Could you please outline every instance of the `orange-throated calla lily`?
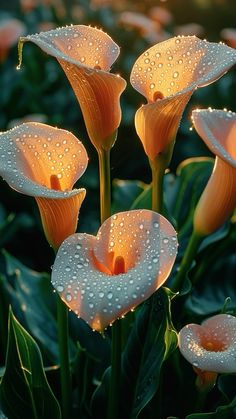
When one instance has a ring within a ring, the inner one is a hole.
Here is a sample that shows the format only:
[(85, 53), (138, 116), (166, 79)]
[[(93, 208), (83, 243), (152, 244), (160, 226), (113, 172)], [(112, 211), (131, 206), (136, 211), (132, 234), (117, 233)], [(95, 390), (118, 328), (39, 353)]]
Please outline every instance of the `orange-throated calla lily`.
[(134, 64), (131, 74), (131, 85), (146, 98), (148, 103), (140, 107), (136, 113), (135, 118), (135, 124), (137, 132), (142, 142), (145, 151), (150, 160), (154, 161), (158, 154), (166, 150), (170, 144), (174, 142), (182, 114), (186, 105), (195, 89), (205, 86), (215, 81), (220, 77), (236, 63), (236, 54), (235, 50), (223, 44), (211, 43), (193, 36), (178, 36), (153, 46), (141, 55)]
[(213, 233), (217, 229), (226, 221), (233, 211), (236, 205), (236, 113), (224, 110), (218, 110), (206, 109), (204, 110), (194, 110), (192, 113), (192, 120), (195, 128), (198, 133), (212, 152), (216, 155), (215, 163), (212, 174), (195, 210), (194, 219), (194, 229), (200, 235), (205, 235)]
[(162, 216), (150, 210), (135, 210), (119, 213), (107, 219), (100, 228), (96, 237), (88, 234), (75, 234), (66, 239), (58, 250), (52, 272), (52, 283), (66, 304), (80, 317), (84, 320), (95, 330), (100, 331), (117, 319), (149, 297), (153, 293), (164, 283), (168, 276), (174, 263), (177, 251), (177, 243), (176, 232), (170, 223)]
[(227, 373), (236, 373), (236, 317), (226, 314), (218, 314), (204, 321), (201, 325), (193, 324), (189, 324), (182, 328), (179, 333), (179, 347), (182, 354), (194, 367), (204, 372)]
[(26, 41), (30, 41), (36, 44), (44, 51), (58, 60), (70, 82), (76, 96), (80, 104), (89, 136), (92, 142), (97, 149), (109, 150), (112, 146), (116, 138), (116, 133), (121, 119), (120, 96), (126, 86), (125, 80), (119, 76), (109, 72), (111, 66), (119, 55), (119, 47), (106, 33), (101, 30), (92, 27), (81, 25), (72, 25), (53, 30), (21, 38), (19, 45)]
[(8, 131), (0, 133), (0, 174), (12, 188), (24, 194), (35, 197), (40, 211), (42, 222), (46, 236), (50, 244), (56, 249), (65, 238), (76, 231), (78, 214), (81, 205), (86, 193), (85, 189), (72, 189), (73, 185), (84, 172), (87, 166), (88, 160), (86, 150), (80, 141), (71, 133), (65, 130), (56, 128), (40, 123), (29, 122), (16, 127)]

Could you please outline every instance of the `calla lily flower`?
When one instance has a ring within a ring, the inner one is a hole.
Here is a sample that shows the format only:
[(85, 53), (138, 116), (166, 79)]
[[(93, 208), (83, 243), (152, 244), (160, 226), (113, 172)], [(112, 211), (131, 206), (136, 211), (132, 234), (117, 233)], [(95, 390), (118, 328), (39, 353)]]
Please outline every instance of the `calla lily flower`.
[(201, 324), (203, 325), (192, 324), (188, 324), (180, 330), (178, 339), (179, 341), (179, 348), (183, 356), (196, 368), (206, 372), (225, 373), (236, 373), (236, 317), (226, 314), (219, 314), (208, 319)]
[(224, 110), (215, 110), (210, 109), (206, 110), (194, 110), (192, 113), (192, 121), (197, 132), (209, 148), (216, 156), (215, 164), (211, 176), (195, 210), (194, 221), (194, 229), (200, 235), (205, 235), (213, 233), (217, 229), (226, 221), (233, 211), (236, 205), (236, 113)]
[(111, 66), (119, 55), (119, 47), (108, 35), (101, 30), (87, 26), (81, 25), (76, 25), (65, 27), (21, 38), (19, 46), (22, 42), (30, 41), (36, 44), (44, 51), (58, 60), (70, 82), (76, 96), (80, 104), (89, 136), (92, 142), (97, 149), (109, 150), (112, 146), (116, 138), (116, 132), (121, 120), (120, 96), (126, 86), (125, 80), (119, 76), (109, 72)]
[(193, 36), (179, 36), (155, 45), (142, 54), (137, 60), (134, 65), (131, 74), (131, 85), (146, 98), (148, 103), (140, 107), (136, 113), (135, 118), (135, 127), (144, 147), (145, 152), (151, 161), (154, 161), (158, 154), (166, 150), (170, 144), (174, 142), (181, 118), (185, 107), (194, 91), (199, 87), (205, 86), (215, 81), (231, 68), (236, 62), (236, 51), (223, 44), (211, 43)]
[(81, 205), (86, 193), (85, 189), (72, 189), (74, 184), (86, 169), (88, 160), (86, 150), (80, 141), (71, 133), (65, 130), (56, 128), (40, 123), (29, 122), (16, 127), (6, 132), (0, 133), (0, 174), (13, 189), (24, 194), (35, 197), (39, 208), (46, 237), (52, 246), (57, 249), (63, 240), (76, 231), (78, 214)]
[(52, 272), (52, 283), (66, 304), (80, 317), (84, 320), (95, 330), (100, 331), (117, 319), (149, 297), (153, 293), (164, 283), (168, 276), (174, 263), (177, 251), (177, 243), (176, 232), (170, 223), (162, 216), (152, 211), (146, 210), (133, 210), (135, 211), (124, 212), (114, 215), (105, 221), (100, 228), (96, 237), (88, 234), (75, 234), (66, 239), (60, 247), (56, 257)]

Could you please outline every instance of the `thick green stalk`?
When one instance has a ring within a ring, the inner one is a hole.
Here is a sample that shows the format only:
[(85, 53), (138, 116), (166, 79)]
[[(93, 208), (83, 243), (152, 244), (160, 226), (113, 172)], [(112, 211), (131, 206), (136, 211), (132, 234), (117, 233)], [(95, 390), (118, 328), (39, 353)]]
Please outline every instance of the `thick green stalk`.
[(71, 397), (72, 393), (71, 378), (69, 358), (69, 351), (68, 324), (68, 310), (65, 304), (61, 299), (59, 295), (57, 295), (57, 313), (58, 335), (59, 350), (60, 370), (61, 385), (62, 405), (62, 419), (71, 419), (71, 413), (72, 399)]
[(150, 160), (150, 164), (152, 172), (152, 210), (162, 214), (163, 210), (163, 183), (164, 179), (165, 167), (163, 167), (163, 165), (154, 164)]
[(193, 232), (189, 242), (184, 254), (184, 256), (180, 265), (179, 270), (177, 274), (173, 283), (172, 290), (174, 292), (182, 291), (181, 290), (186, 277), (186, 275), (190, 268), (198, 249), (202, 241), (203, 237), (199, 235), (194, 231)]
[(152, 210), (157, 212), (163, 215), (163, 203), (164, 199), (163, 192), (163, 187), (164, 177), (165, 171), (169, 164), (172, 156), (173, 150), (174, 142), (172, 142), (160, 153), (156, 156), (154, 160), (149, 159), (149, 163), (152, 171)]
[[(111, 382), (109, 394), (108, 411), (108, 419), (118, 419), (119, 392), (120, 384), (121, 353), (121, 324), (118, 319), (112, 326), (112, 338), (111, 361)], [(100, 213), (101, 223), (103, 223), (106, 219), (110, 217), (111, 213), (111, 191), (110, 168), (110, 150), (98, 149), (99, 163), (100, 187)]]
[(100, 212), (101, 224), (108, 218), (110, 217), (111, 213), (111, 190), (110, 167), (110, 150), (98, 149), (99, 165), (100, 188)]

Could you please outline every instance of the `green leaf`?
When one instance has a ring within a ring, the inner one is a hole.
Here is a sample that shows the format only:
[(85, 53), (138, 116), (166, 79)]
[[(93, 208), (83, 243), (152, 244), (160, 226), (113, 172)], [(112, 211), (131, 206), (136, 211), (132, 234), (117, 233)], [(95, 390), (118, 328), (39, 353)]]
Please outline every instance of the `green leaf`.
[(151, 209), (152, 207), (152, 185), (150, 184), (145, 187), (139, 196), (137, 196), (137, 197), (132, 204), (130, 209), (132, 210), (137, 209)]
[(174, 345), (174, 333), (170, 321), (169, 313), (170, 298), (165, 289), (160, 289), (146, 302), (142, 306), (139, 311), (131, 332), (123, 355), (122, 376), (122, 388), (124, 392), (122, 395), (123, 407), (122, 417), (127, 417), (136, 418), (142, 410), (154, 396), (158, 388), (159, 381), (162, 364), (168, 356), (170, 351), (172, 352), (177, 343), (177, 338)]
[[(119, 413), (119, 417), (133, 419), (137, 417), (142, 410), (154, 396), (157, 390), (159, 382), (161, 368), (164, 361), (176, 347), (177, 343), (177, 336), (172, 327), (170, 316), (170, 299), (169, 290), (164, 289), (160, 289), (137, 310), (136, 318), (129, 335), (128, 341), (122, 355), (121, 387), (119, 396), (121, 409)], [(101, 384), (94, 394), (92, 407), (94, 412), (99, 412), (99, 418), (104, 418), (106, 414), (103, 407), (107, 405), (107, 395), (109, 394), (110, 366), (104, 373)]]
[[(12, 306), (15, 313), (18, 319), (23, 325), (37, 340), (49, 358), (51, 363), (55, 364), (59, 362), (58, 357), (57, 328), (55, 295), (51, 284), (49, 275), (44, 273), (39, 273), (30, 269), (6, 252), (3, 252), (0, 256), (0, 264), (5, 290), (8, 295), (9, 302)], [(72, 341), (70, 341), (70, 350), (71, 358), (75, 357), (76, 348)]]
[(114, 213), (122, 211), (129, 210), (137, 197), (145, 190), (147, 186), (142, 182), (135, 180), (129, 180), (113, 179), (113, 193), (112, 208), (112, 212)]
[(56, 419), (61, 417), (59, 405), (50, 388), (45, 375), (40, 351), (35, 341), (16, 319), (10, 309), (9, 316), (9, 333), (6, 364), (6, 369), (0, 385), (0, 401), (2, 409), (7, 416), (12, 419), (20, 419), (26, 417), (30, 419), (37, 419), (41, 418), (48, 419), (54, 418)]
[(221, 257), (215, 257), (213, 262), (209, 264), (210, 256), (214, 255), (213, 249), (211, 249), (211, 255), (208, 256), (205, 252), (204, 260), (208, 262), (208, 268), (201, 277), (201, 281), (192, 288), (192, 291), (185, 303), (185, 309), (194, 316), (200, 316), (204, 317), (213, 315), (222, 311), (226, 298), (231, 297), (228, 299), (227, 310), (228, 313), (236, 314), (236, 294), (235, 283), (236, 261), (236, 257), (233, 253), (233, 248), (232, 250), (232, 254), (222, 254)]

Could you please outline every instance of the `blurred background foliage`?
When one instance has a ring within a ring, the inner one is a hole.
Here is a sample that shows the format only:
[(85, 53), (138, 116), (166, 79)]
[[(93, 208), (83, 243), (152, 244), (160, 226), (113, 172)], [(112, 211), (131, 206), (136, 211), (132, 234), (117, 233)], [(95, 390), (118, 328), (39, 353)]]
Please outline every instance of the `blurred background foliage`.
[[(112, 179), (139, 180), (148, 184), (151, 178), (148, 162), (134, 128), (134, 113), (145, 100), (129, 85), (129, 77), (132, 66), (139, 55), (153, 44), (178, 34), (195, 34), (200, 37), (217, 42), (222, 40), (224, 28), (235, 28), (236, 0), (192, 0), (187, 2), (183, 0), (168, 0), (164, 1), (152, 0), (128, 1), (88, 0), (1, 0), (0, 19), (0, 34), (6, 20), (15, 19), (22, 25), (18, 34), (30, 34), (71, 23), (96, 26), (106, 31), (121, 47), (121, 54), (111, 71), (121, 74), (127, 81), (128, 85), (121, 102), (123, 114), (117, 141), (112, 151)], [(1, 34), (0, 47), (0, 128), (3, 131), (27, 120), (43, 122), (70, 130), (83, 142), (89, 155), (90, 165), (78, 185), (87, 188), (87, 196), (81, 210), (78, 230), (95, 233), (99, 225), (99, 195), (97, 155), (88, 138), (77, 100), (61, 68), (53, 58), (48, 56), (35, 46), (28, 43), (24, 48), (22, 68), (17, 72), (17, 38), (7, 45)], [(47, 271), (52, 263), (54, 255), (48, 251), (48, 245), (42, 233), (41, 223), (36, 205), (33, 199), (14, 192), (1, 179), (0, 218), (1, 246), (32, 268)], [(180, 162), (190, 156), (210, 156), (209, 152), (191, 128), (190, 114), (192, 108), (201, 107), (226, 108), (236, 112), (235, 99), (236, 78), (234, 69), (216, 83), (195, 92), (184, 114), (179, 131), (170, 170), (174, 173)], [(114, 189), (114, 197), (121, 192)], [(232, 46), (232, 40), (223, 39)]]

